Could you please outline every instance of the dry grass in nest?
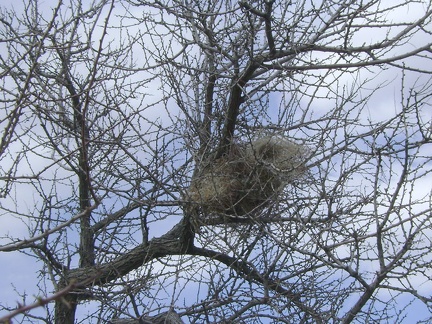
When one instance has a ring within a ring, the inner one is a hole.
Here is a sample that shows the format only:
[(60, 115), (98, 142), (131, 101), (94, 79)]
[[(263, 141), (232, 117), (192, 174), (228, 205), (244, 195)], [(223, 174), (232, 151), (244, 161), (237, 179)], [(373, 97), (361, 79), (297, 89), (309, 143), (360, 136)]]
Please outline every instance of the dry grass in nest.
[(189, 192), (191, 201), (198, 204), (208, 212), (221, 213), (241, 216), (266, 205), (271, 199), (279, 193), (287, 183), (300, 176), (305, 171), (304, 162), (306, 152), (304, 147), (281, 137), (272, 137), (268, 136), (248, 143), (236, 144), (227, 155), (214, 161), (206, 163), (199, 175), (192, 182)]

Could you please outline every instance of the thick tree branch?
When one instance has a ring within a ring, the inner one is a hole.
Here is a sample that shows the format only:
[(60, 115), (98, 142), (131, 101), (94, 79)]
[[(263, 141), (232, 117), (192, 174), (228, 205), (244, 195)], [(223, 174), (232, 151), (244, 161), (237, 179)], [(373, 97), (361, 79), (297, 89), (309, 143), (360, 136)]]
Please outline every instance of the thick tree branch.
[(238, 78), (234, 78), (232, 84), (230, 94), (228, 107), (226, 112), (226, 116), (224, 125), (223, 134), (216, 156), (216, 158), (221, 157), (225, 153), (226, 153), (233, 138), (235, 129), (237, 123), (237, 119), (240, 109), (240, 107), (244, 100), (243, 94), (244, 88), (249, 80), (253, 74), (260, 65), (262, 61), (255, 61), (250, 63), (248, 67), (245, 70)]
[(228, 267), (236, 271), (240, 275), (250, 282), (253, 283), (257, 283), (286, 297), (301, 310), (313, 318), (316, 323), (322, 323), (323, 321), (318, 313), (301, 301), (301, 296), (293, 292), (294, 289), (286, 289), (276, 280), (265, 277), (249, 264), (241, 259), (229, 256), (226, 254), (202, 248), (195, 247), (192, 252), (192, 254), (207, 257), (220, 262), (224, 264)]
[(184, 248), (181, 243), (181, 234), (185, 223), (181, 222), (176, 225), (167, 233), (159, 238), (155, 238), (146, 243), (141, 244), (110, 262), (100, 265), (70, 270), (66, 277), (67, 281), (85, 282), (88, 277), (94, 278), (93, 284), (101, 285), (121, 277), (138, 268), (144, 264), (156, 258), (172, 255), (179, 255), (184, 253)]

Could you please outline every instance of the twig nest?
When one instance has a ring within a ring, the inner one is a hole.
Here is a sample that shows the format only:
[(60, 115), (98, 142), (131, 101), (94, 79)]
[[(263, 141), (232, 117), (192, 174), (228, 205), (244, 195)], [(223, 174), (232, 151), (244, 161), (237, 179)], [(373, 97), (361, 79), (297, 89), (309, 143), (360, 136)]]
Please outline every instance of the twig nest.
[(191, 202), (198, 204), (207, 212), (221, 213), (241, 216), (266, 205), (275, 196), (290, 182), (305, 172), (305, 159), (306, 151), (304, 147), (285, 138), (273, 136), (267, 136), (253, 141), (232, 145), (228, 154), (216, 160), (207, 162), (198, 175), (192, 181), (189, 192)]

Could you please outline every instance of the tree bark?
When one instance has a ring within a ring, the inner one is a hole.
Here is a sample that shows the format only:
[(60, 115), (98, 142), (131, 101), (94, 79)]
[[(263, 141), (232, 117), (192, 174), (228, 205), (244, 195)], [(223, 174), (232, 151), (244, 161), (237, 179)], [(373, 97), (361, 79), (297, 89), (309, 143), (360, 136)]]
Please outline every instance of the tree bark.
[(68, 294), (55, 301), (55, 324), (74, 324), (75, 320), (75, 315), (77, 307), (78, 301), (78, 296), (74, 294)]

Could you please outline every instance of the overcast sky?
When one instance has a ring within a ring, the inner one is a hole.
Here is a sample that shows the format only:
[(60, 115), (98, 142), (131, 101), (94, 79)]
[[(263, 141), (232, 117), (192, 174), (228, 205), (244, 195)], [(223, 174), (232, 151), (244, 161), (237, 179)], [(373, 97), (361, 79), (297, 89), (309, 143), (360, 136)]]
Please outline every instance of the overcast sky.
[[(39, 281), (37, 270), (42, 266), (41, 262), (22, 253), (16, 252), (2, 253), (0, 255), (0, 302), (5, 305), (14, 306), (17, 302), (21, 302), (19, 295), (25, 291), (28, 297), (25, 303), (31, 303), (33, 296), (40, 294), (36, 286)], [(394, 114), (400, 108), (401, 80), (402, 73), (394, 68), (390, 68), (374, 79), (369, 86), (373, 87), (386, 82), (387, 86), (376, 93), (370, 101), (367, 108), (368, 114), (364, 116), (365, 119), (378, 120)], [(0, 215), (0, 237), (7, 235), (22, 239), (29, 237), (25, 224), (5, 213)], [(406, 86), (417, 84), (421, 85), (428, 81), (429, 76), (408, 72), (405, 79)], [(422, 304), (418, 303), (414, 309), (419, 311), (413, 311), (409, 313), (410, 317), (406, 319), (404, 323), (411, 323), (423, 317), (427, 310)], [(419, 197), (429, 194), (432, 177), (424, 180), (424, 186), (414, 189)], [(23, 8), (20, 2), (7, 0), (3, 0), (0, 7), (6, 8), (13, 5), (18, 12)], [(317, 101), (314, 103), (317, 114), (327, 112), (326, 100)], [(424, 10), (422, 6), (416, 6), (403, 17), (416, 16)], [(23, 200), (18, 203), (31, 206), (33, 202), (30, 192), (23, 194)], [(347, 84), (361, 82), (354, 78), (350, 73), (342, 80)], [(365, 32), (364, 39), (358, 39), (359, 43), (370, 41), (375, 35)], [(418, 44), (422, 44), (423, 40), (419, 38), (414, 40), (406, 46), (415, 48)], [(428, 112), (423, 117), (425, 121), (430, 122), (432, 113)], [(432, 290), (432, 284), (418, 287), (422, 290)], [(32, 313), (44, 315), (43, 309), (32, 310)], [(177, 223), (177, 218), (167, 221), (166, 226)], [(394, 17), (388, 19), (397, 20), (400, 14), (396, 12)], [(367, 78), (371, 76), (364, 72), (362, 77)], [(157, 115), (160, 110), (154, 109), (155, 116), (162, 117)], [(84, 314), (87, 309), (83, 308), (78, 311)], [(160, 234), (165, 233), (165, 228), (160, 228)], [(10, 202), (4, 200), (1, 204), (6, 205)], [(273, 96), (277, 102), (278, 93)], [(191, 286), (192, 291), (197, 287)], [(323, 93), (329, 89), (322, 89)], [(168, 122), (169, 118), (162, 118)], [(0, 312), (0, 317), (5, 313)], [(415, 61), (414, 64), (422, 64)], [(153, 91), (157, 92), (157, 86)], [(376, 70), (371, 69), (373, 74)], [(44, 4), (48, 5), (49, 1)]]

